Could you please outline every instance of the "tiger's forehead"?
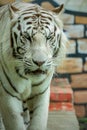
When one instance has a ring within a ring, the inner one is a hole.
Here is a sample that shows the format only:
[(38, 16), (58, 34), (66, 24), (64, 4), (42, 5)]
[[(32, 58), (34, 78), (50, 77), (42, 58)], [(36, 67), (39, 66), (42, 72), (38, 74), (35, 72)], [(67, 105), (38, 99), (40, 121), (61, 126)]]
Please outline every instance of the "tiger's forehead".
[[(42, 16), (44, 16), (42, 17), (47, 16), (50, 21), (52, 21), (53, 17), (52, 13), (49, 11), (43, 8), (38, 5), (33, 5), (35, 6), (32, 6), (28, 8), (27, 9), (22, 11), (21, 14), (22, 17), (26, 15), (31, 15), (29, 16), (36, 15), (38, 17)], [(26, 18), (25, 17), (25, 19), (26, 19)]]
[(57, 29), (57, 28), (52, 12), (49, 11), (44, 9), (41, 7), (37, 5), (33, 5), (35, 6), (32, 6), (20, 12), (18, 19), (18, 21), (16, 25), (16, 27), (21, 33), (22, 35), (22, 33), (27, 31), (31, 37), (33, 35), (37, 32), (38, 32), (38, 30), (47, 36), (52, 32), (56, 31)]
[(42, 24), (48, 25), (52, 24), (54, 20), (53, 17), (53, 16), (50, 11), (46, 11), (46, 10), (37, 5), (30, 8), (25, 9), (27, 10), (22, 11), (19, 17), (18, 21), (22, 22), (23, 24), (23, 21), (26, 25), (30, 25), (31, 24), (36, 26), (34, 27), (39, 26), (37, 27), (44, 25)]

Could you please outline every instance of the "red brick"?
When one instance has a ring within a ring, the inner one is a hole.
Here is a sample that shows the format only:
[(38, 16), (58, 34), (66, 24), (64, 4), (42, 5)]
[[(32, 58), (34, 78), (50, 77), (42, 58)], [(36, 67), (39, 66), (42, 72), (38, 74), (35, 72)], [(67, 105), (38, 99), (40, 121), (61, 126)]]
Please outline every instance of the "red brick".
[(74, 102), (77, 104), (82, 104), (87, 103), (87, 90), (82, 90), (84, 91), (78, 91), (74, 92)]
[(71, 78), (72, 82), (71, 83), (72, 88), (87, 88), (87, 74), (79, 74), (75, 75), (72, 75)]
[(54, 78), (51, 82), (51, 86), (53, 86), (64, 87), (69, 86), (70, 88), (70, 86), (69, 82), (67, 78)]
[(65, 62), (59, 67), (57, 67), (56, 71), (59, 73), (71, 73), (82, 72), (83, 67), (82, 64), (82, 59), (80, 58), (66, 58)]
[(87, 17), (82, 17), (84, 16), (80, 17), (82, 16), (76, 16), (75, 18), (75, 22), (78, 24), (87, 24)]
[(67, 101), (72, 102), (73, 98), (73, 93), (71, 88), (69, 87), (61, 88), (63, 87), (53, 87), (55, 86), (51, 87), (51, 91), (50, 98), (51, 101), (60, 101), (61, 102), (66, 101), (69, 102)]
[(76, 105), (74, 106), (77, 117), (82, 118), (80, 117), (85, 117), (86, 116), (86, 112), (85, 107), (84, 105), (78, 105), (80, 106)]
[(72, 101), (73, 99), (73, 93), (70, 85), (68, 79), (64, 78), (54, 78), (51, 83), (51, 89), (50, 100), (53, 101), (61, 101), (59, 102), (66, 101)]
[(49, 110), (52, 111), (57, 111), (61, 110), (70, 111), (74, 111), (74, 108), (72, 103), (67, 103), (69, 102), (65, 103), (67, 102), (57, 103), (51, 102), (49, 106)]

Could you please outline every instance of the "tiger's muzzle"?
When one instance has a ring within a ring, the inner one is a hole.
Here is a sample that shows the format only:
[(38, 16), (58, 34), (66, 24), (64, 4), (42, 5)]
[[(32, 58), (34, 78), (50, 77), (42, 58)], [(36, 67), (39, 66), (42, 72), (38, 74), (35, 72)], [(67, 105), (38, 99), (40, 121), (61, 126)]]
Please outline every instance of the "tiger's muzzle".
[[(25, 70), (27, 70), (26, 73), (31, 74), (29, 73), (36, 74), (47, 74), (48, 71), (52, 64), (52, 57), (51, 50), (50, 46), (46, 43), (46, 37), (41, 33), (36, 33), (33, 37), (32, 41), (34, 42), (31, 43), (31, 47), (30, 51), (31, 50), (30, 54), (31, 56), (30, 55), (31, 59), (31, 64), (33, 65), (29, 66), (30, 67)], [(28, 56), (28, 54), (29, 50), (27, 53), (27, 58)]]

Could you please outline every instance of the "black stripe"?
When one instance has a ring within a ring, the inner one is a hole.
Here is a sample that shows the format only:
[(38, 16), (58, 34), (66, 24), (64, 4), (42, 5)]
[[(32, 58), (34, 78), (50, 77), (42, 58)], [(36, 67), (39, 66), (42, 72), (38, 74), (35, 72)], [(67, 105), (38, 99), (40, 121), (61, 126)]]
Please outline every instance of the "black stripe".
[[(12, 84), (9, 78), (6, 73), (2, 64), (1, 64), (3, 72), (5, 75), (9, 83), (16, 92), (18, 93), (18, 92)], [(7, 69), (8, 69), (6, 63), (5, 65), (5, 60), (4, 63), (4, 64)], [(1, 55), (3, 53), (2, 50), (2, 46), (1, 48)], [(2, 56), (3, 60), (4, 60), (3, 55)], [(2, 45), (2, 43), (0, 44)], [(1, 61), (0, 60), (0, 62), (1, 62)]]
[(46, 22), (47, 22), (47, 18), (43, 19), (45, 18), (41, 18), (41, 21)]
[[(23, 45), (25, 45), (25, 43), (21, 38), (20, 40)], [(22, 33), (21, 35), (23, 35)]]
[(40, 95), (44, 94), (47, 90), (49, 87), (49, 86), (42, 92), (37, 94), (32, 97), (31, 97), (26, 100), (31, 100), (35, 98)]
[(25, 24), (32, 24), (32, 22), (28, 22)]
[(13, 49), (13, 38), (11, 33), (11, 46)]
[(52, 20), (53, 19), (48, 16), (45, 16), (41, 15), (42, 18), (49, 19), (51, 22)]
[(51, 18), (49, 16), (53, 17), (52, 16), (50, 13), (49, 13), (45, 11), (41, 11), (41, 12), (43, 15), (44, 17), (44, 14), (48, 15), (47, 18)]
[(30, 121), (26, 122), (25, 120), (24, 124), (27, 125), (31, 124), (30, 123)]
[(45, 24), (50, 25), (50, 23), (46, 21), (47, 22), (43, 21), (40, 21), (41, 24)]
[(59, 38), (59, 49), (61, 46), (61, 35), (60, 33), (60, 38), (58, 34), (57, 36), (57, 40)]
[(34, 110), (32, 110), (28, 112), (31, 114), (33, 114)]
[(57, 28), (58, 27), (54, 26), (54, 32), (56, 33)]
[(32, 120), (33, 114), (36, 109), (39, 108), (40, 105), (37, 106), (32, 110), (29, 111), (30, 115), (30, 120)]
[(21, 100), (16, 96), (12, 95), (4, 86), (1, 80), (0, 81), (1, 83), (3, 88), (7, 94), (8, 94), (13, 97), (18, 98), (16, 99)]
[(32, 28), (32, 27), (31, 26), (26, 29), (28, 30)]
[(13, 56), (14, 57), (17, 59), (23, 60), (22, 56), (16, 52), (16, 51), (13, 47), (13, 54), (12, 52)]
[(51, 31), (48, 25), (44, 25), (44, 27), (48, 29), (51, 35)]
[(16, 66), (15, 69), (15, 70), (18, 75), (22, 78), (28, 80), (28, 78), (20, 74), (19, 70)]
[(20, 32), (21, 30), (21, 25), (19, 23), (17, 28)]
[(46, 79), (45, 79), (40, 82), (36, 84), (33, 84), (32, 87), (36, 87), (42, 84)]
[(16, 43), (17, 43), (17, 35), (14, 31), (14, 35)]
[(2, 69), (10, 85), (13, 89), (14, 91), (18, 93), (18, 92), (15, 87), (16, 86), (12, 86), (14, 85), (12, 84), (10, 79), (6, 73), (2, 65), (1, 63)]
[(54, 51), (53, 57), (56, 57), (58, 54), (59, 50), (61, 46), (61, 34), (59, 38), (59, 35), (59, 33), (57, 36), (57, 41), (59, 39), (59, 48), (55, 48)]
[[(1, 56), (3, 60), (5, 68), (8, 70), (8, 67), (4, 60), (3, 54), (3, 50), (2, 45), (3, 47), (3, 42), (0, 43), (1, 45)], [(1, 61), (0, 60), (0, 62), (1, 62)]]
[(34, 9), (31, 13), (31, 11), (29, 12), (30, 11), (22, 13), (22, 15), (30, 14), (30, 12), (33, 16), (34, 11), (33, 13)]
[(32, 110), (29, 111), (30, 114), (33, 114), (34, 111), (42, 105), (39, 105), (37, 106)]
[(24, 110), (23, 111), (25, 112), (29, 109), (27, 107), (22, 109)]
[(33, 17), (34, 16), (26, 16), (22, 19), (26, 20)]
[(59, 49), (58, 47), (56, 51), (56, 47), (54, 50), (55, 51), (53, 55), (53, 57), (56, 57), (58, 55)]

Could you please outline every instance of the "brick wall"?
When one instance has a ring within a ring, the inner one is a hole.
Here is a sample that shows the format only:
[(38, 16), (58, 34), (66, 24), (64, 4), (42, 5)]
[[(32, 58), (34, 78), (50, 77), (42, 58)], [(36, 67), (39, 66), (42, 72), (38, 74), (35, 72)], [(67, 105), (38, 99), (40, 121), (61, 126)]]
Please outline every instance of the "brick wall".
[(3, 5), (9, 3), (15, 2), (15, 0), (0, 0), (0, 5)]
[(71, 84), (72, 90), (73, 88), (74, 96), (74, 101), (76, 113), (77, 117), (87, 117), (87, 84), (87, 15), (81, 14), (79, 13), (66, 11), (64, 15), (63, 20), (65, 21), (64, 24), (65, 25), (64, 28), (66, 34), (70, 40), (70, 45), (68, 49), (67, 56), (67, 57), (64, 64), (61, 66), (59, 70), (57, 68), (57, 72), (68, 77)]

